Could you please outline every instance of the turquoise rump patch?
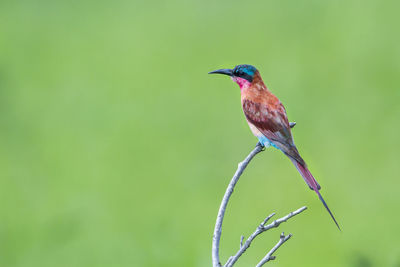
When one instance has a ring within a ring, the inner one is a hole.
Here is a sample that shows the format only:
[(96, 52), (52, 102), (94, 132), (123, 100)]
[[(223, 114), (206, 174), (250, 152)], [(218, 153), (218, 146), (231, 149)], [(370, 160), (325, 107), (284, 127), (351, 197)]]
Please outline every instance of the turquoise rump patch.
[(265, 146), (267, 148), (271, 146), (277, 148), (275, 149), (280, 149), (267, 138), (263, 135), (258, 137), (259, 142)]

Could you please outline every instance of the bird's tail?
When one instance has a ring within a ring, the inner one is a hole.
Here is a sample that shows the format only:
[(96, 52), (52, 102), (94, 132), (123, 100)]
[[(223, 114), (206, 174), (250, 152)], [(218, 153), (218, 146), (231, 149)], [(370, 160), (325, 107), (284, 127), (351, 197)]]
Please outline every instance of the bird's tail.
[(336, 220), (325, 201), (321, 195), (319, 191), (321, 188), (320, 186), (308, 169), (306, 165), (304, 163), (304, 166), (293, 158), (289, 157), (307, 184), (310, 188), (311, 189), (316, 192), (316, 193), (328, 212), (335, 223), (339, 230), (341, 230)]

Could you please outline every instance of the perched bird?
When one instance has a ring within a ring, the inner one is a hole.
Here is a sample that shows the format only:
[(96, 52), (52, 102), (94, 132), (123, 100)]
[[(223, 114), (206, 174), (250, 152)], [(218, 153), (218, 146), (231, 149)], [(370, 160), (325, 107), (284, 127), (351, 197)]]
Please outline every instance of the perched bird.
[(322, 189), (309, 170), (305, 162), (300, 155), (294, 143), (289, 122), (287, 116), (286, 111), (279, 99), (268, 90), (261, 77), (259, 72), (254, 66), (248, 65), (239, 65), (232, 69), (220, 69), (208, 73), (211, 74), (222, 74), (230, 76), (232, 80), (239, 85), (241, 92), (241, 102), (244, 113), (251, 130), (258, 139), (260, 143), (266, 147), (272, 146), (283, 152), (293, 163), (309, 187), (316, 193), (337, 226), (340, 230), (338, 223), (318, 190)]

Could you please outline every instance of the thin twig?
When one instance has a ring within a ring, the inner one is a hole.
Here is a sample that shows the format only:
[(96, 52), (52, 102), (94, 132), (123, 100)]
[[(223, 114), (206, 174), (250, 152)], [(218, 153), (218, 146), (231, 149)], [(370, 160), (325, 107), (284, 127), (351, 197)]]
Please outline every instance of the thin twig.
[(291, 238), (292, 234), (290, 234), (287, 236), (286, 237), (282, 231), (282, 234), (280, 235), (280, 239), (278, 242), (267, 254), (256, 266), (256, 267), (260, 267), (264, 265), (266, 263), (271, 260), (275, 260), (276, 257), (272, 254), (284, 243)]
[(249, 163), (253, 158), (256, 155), (263, 150), (263, 146), (259, 143), (258, 143), (251, 153), (246, 157), (246, 159), (238, 164), (238, 168), (230, 182), (227, 188), (224, 196), (220, 206), (216, 222), (213, 236), (212, 255), (213, 267), (220, 267), (221, 265), (219, 257), (219, 246), (222, 228), (222, 224), (226, 208), (231, 195), (232, 195), (235, 186), (241, 175)]
[(277, 227), (282, 223), (287, 221), (287, 220), (300, 213), (307, 209), (308, 208), (304, 206), (304, 207), (292, 212), (285, 216), (279, 219), (275, 220), (269, 224), (267, 226), (266, 223), (276, 214), (274, 213), (273, 213), (266, 218), (249, 237), (234, 256), (230, 258), (230, 260), (223, 266), (225, 267), (229, 267), (234, 265), (235, 263), (239, 258), (250, 246), (253, 240), (260, 234), (272, 228), (276, 228)]

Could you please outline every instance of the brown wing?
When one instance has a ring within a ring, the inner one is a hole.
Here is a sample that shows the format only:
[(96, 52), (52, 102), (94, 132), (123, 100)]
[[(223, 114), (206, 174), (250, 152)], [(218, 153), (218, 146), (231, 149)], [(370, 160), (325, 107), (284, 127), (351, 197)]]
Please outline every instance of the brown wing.
[(294, 143), (291, 133), (289, 124), (284, 106), (278, 100), (274, 103), (270, 104), (265, 104), (259, 103), (249, 100), (243, 100), (243, 109), (247, 120), (251, 123), (266, 137), (283, 152), (303, 165), (304, 165), (304, 161), (300, 156)]

